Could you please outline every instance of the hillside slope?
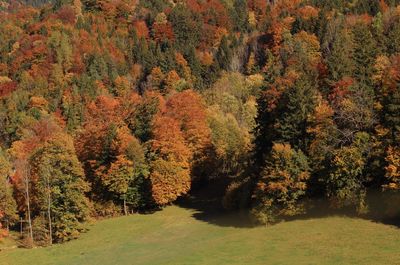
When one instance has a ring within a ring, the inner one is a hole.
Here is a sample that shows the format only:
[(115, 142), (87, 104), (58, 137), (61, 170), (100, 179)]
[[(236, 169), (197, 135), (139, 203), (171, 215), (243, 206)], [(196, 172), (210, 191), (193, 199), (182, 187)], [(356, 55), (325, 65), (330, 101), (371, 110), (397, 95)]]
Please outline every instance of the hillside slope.
[(0, 252), (0, 265), (39, 264), (164, 264), (328, 264), (400, 264), (400, 230), (395, 227), (360, 219), (345, 217), (331, 217), (284, 222), (270, 227), (248, 227), (244, 224), (232, 222), (237, 216), (230, 215), (201, 218), (201, 212), (176, 206), (172, 206), (152, 215), (136, 215), (101, 221), (95, 224), (88, 233), (83, 235), (80, 239), (51, 247), (31, 250), (21, 249)]

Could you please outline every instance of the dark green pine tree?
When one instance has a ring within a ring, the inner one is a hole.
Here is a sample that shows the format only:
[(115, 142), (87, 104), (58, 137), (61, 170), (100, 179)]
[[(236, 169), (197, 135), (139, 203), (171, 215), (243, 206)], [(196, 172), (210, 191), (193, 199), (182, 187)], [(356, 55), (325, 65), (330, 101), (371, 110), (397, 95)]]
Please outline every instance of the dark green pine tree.
[(172, 10), (168, 16), (168, 21), (172, 24), (175, 37), (175, 42), (176, 48), (184, 54), (186, 54), (187, 48), (194, 47), (198, 45), (201, 38), (202, 30), (202, 24), (201, 19), (198, 14), (193, 13), (183, 4), (177, 4)]
[(354, 78), (363, 86), (372, 87), (372, 78), (374, 71), (374, 66), (377, 54), (377, 44), (373, 37), (368, 25), (361, 23), (357, 23), (354, 27), (352, 32), (353, 36), (354, 45), (353, 58), (355, 66), (353, 74)]
[(142, 103), (138, 105), (135, 111), (127, 120), (128, 126), (132, 132), (140, 141), (144, 143), (151, 139), (152, 135), (152, 131), (153, 119), (157, 112), (159, 106), (159, 102), (157, 98), (151, 98), (146, 100)]
[(88, 58), (87, 63), (87, 67), (89, 76), (95, 80), (102, 80), (108, 77), (108, 70), (107, 63), (104, 57), (102, 56), (96, 55), (92, 55)]
[(390, 135), (391, 139), (390, 140), (391, 144), (400, 145), (400, 82), (396, 89), (387, 95), (384, 100), (384, 110), (383, 108), (384, 118), (383, 116), (385, 128), (386, 127), (390, 129)]
[(268, 93), (268, 88), (258, 100), (258, 113), (256, 119), (257, 125), (255, 131), (255, 149), (254, 156), (255, 161), (259, 166), (263, 164), (265, 158), (271, 150), (273, 143), (288, 143), (294, 148), (306, 152), (310, 138), (307, 132), (308, 122), (308, 118), (314, 111), (316, 104), (317, 89), (307, 77), (304, 76), (297, 80), (293, 87), (287, 89), (281, 96), (275, 108), (271, 109), (270, 102), (270, 94), (274, 94), (277, 92)]
[(326, 59), (327, 67), (328, 65), (329, 74), (328, 78), (331, 83), (336, 82), (340, 80), (346, 76), (351, 76), (354, 68), (354, 64), (351, 58), (353, 50), (350, 36), (346, 34), (345, 30), (338, 30), (334, 35), (332, 46), (330, 49), (330, 53), (327, 54)]
[(255, 137), (255, 155), (254, 160), (258, 166), (262, 166), (265, 162), (266, 154), (268, 154), (272, 147), (272, 142), (275, 138), (274, 122), (276, 118), (277, 111), (270, 111), (269, 106), (269, 98), (267, 95), (268, 87), (257, 100), (258, 111), (256, 119)]
[(195, 77), (195, 85), (196, 89), (200, 89), (204, 87), (205, 79), (203, 82), (203, 79), (208, 77), (208, 75), (213, 75), (213, 72), (208, 72), (207, 70), (204, 74), (203, 68), (196, 55), (196, 52), (194, 46), (190, 46), (186, 51), (187, 52), (183, 54), (188, 63), (189, 66), (191, 70), (192, 75)]
[(231, 12), (232, 22), (233, 20), (235, 30), (241, 32), (245, 32), (247, 31), (249, 27), (248, 20), (248, 9), (246, 1), (240, 0), (235, 0), (233, 4), (233, 8)]
[(355, 13), (359, 14), (363, 14), (367, 13), (372, 15), (375, 16), (379, 11), (379, 1), (375, 0), (363, 0), (361, 1), (355, 1), (356, 3), (353, 8)]
[(374, 17), (372, 25), (372, 31), (373, 37), (376, 41), (377, 49), (377, 53), (380, 54), (385, 54), (387, 51), (386, 42), (387, 44), (387, 37), (385, 33), (385, 28), (383, 20), (383, 16), (381, 12), (378, 12), (376, 16)]
[(216, 61), (217, 61), (220, 68), (220, 69), (225, 70), (229, 70), (230, 65), (233, 54), (232, 50), (229, 44), (228, 38), (225, 36), (224, 36), (221, 41), (220, 45), (216, 54)]
[(396, 17), (390, 24), (388, 28), (387, 37), (386, 42), (387, 40), (387, 49), (390, 55), (391, 54), (395, 54), (399, 52), (400, 52), (400, 19)]
[(273, 141), (280, 142), (285, 142), (290, 143), (292, 147), (305, 151), (309, 140), (307, 132), (307, 120), (310, 114), (314, 111), (316, 104), (317, 88), (305, 77), (301, 77), (295, 84), (293, 87), (288, 89), (283, 96), (281, 104), (282, 106), (279, 116), (274, 127), (276, 128), (278, 138)]
[(161, 67), (162, 72), (166, 73), (176, 68), (175, 55), (175, 50), (171, 47), (167, 46), (163, 49), (161, 45), (157, 44), (154, 57), (158, 59), (157, 66)]
[(139, 41), (135, 42), (135, 44), (133, 50), (133, 57), (134, 61), (142, 65), (143, 67), (144, 73), (146, 74), (150, 73), (152, 65), (154, 65), (154, 60), (152, 52), (154, 47), (154, 53), (155, 51), (155, 46), (152, 42), (148, 43), (144, 38), (140, 38)]

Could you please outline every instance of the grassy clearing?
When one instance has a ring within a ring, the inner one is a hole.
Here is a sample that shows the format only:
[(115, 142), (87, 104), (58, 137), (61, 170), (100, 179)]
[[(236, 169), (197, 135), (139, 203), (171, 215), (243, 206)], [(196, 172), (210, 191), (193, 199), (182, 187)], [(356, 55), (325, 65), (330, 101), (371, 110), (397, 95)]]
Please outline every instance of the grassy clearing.
[(77, 240), (51, 247), (28, 250), (24, 249), (9, 250), (0, 252), (0, 265), (39, 264), (80, 264), (181, 264), (400, 264), (400, 230), (395, 227), (357, 218), (343, 217), (328, 217), (284, 222), (270, 227), (248, 227), (229, 221), (238, 217), (234, 215), (210, 216), (208, 220), (202, 220), (200, 211), (173, 206), (150, 215), (136, 215), (100, 221), (91, 227), (90, 231)]

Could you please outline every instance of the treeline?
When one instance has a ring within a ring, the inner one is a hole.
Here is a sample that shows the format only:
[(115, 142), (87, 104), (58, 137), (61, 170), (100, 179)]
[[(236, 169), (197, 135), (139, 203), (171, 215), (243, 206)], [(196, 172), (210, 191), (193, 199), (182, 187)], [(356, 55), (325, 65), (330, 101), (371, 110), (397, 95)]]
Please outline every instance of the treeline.
[(247, 208), (258, 221), (267, 223), (305, 212), (304, 200), (326, 197), (334, 208), (349, 207), (360, 213), (368, 211), (367, 192), (374, 190), (389, 192), (400, 188), (400, 38), (400, 8), (395, 1), (288, 1), (240, 0), (176, 1), (158, 0), (136, 1), (57, 0), (37, 8), (15, 2), (1, 2), (0, 12), (0, 221), (5, 231), (23, 226), (24, 243), (45, 245), (77, 238), (90, 219), (150, 210), (167, 205), (189, 192), (193, 185), (223, 178), (229, 182), (222, 204), (228, 209)]

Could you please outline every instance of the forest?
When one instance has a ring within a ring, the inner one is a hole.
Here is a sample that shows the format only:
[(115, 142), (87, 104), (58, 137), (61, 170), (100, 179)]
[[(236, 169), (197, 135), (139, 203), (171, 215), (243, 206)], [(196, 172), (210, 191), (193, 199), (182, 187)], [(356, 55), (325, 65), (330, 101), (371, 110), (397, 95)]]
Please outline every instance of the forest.
[(367, 196), (372, 193), (387, 194), (389, 199), (380, 201), (378, 207), (397, 210), (400, 202), (396, 194), (400, 188), (400, 0), (108, 0), (88, 0), (20, 1), (0, 1), (0, 237), (7, 237), (11, 231), (20, 231), (25, 247), (45, 246), (77, 238), (88, 229), (86, 224), (95, 220), (123, 215), (155, 212), (198, 189), (207, 189), (217, 180), (221, 181), (224, 195), (220, 202), (227, 211), (245, 210), (257, 224), (271, 224), (306, 213), (314, 200), (326, 199), (332, 209), (348, 209), (361, 216), (372, 209)]

